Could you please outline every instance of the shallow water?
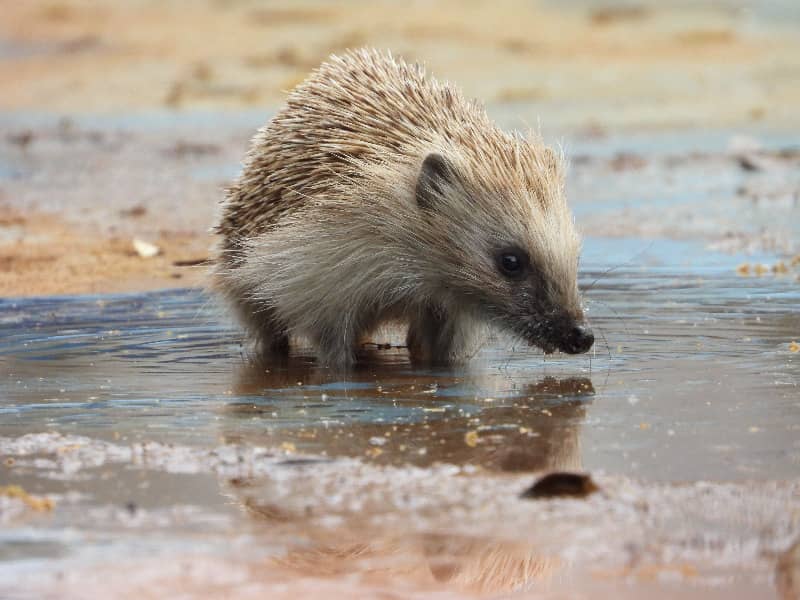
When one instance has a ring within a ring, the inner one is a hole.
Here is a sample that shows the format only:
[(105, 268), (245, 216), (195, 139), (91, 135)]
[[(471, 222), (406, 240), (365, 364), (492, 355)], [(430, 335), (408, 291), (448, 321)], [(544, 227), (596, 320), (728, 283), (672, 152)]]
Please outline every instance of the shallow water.
[[(735, 258), (702, 252), (696, 245), (668, 241), (589, 240), (582, 284), (591, 288), (587, 295), (590, 319), (600, 332), (594, 351), (581, 357), (550, 356), (498, 339), (487, 345), (468, 368), (444, 371), (412, 369), (402, 349), (372, 351), (371, 364), (342, 379), (316, 366), (308, 353), (298, 352), (285, 366), (251, 364), (237, 332), (221, 318), (217, 306), (197, 289), (127, 296), (4, 300), (0, 306), (3, 407), (0, 435), (12, 436), (46, 427), (62, 433), (204, 445), (221, 437), (276, 447), (288, 441), (304, 452), (356, 456), (380, 447), (378, 462), (427, 465), (437, 461), (498, 467), (496, 453), (480, 453), (462, 443), (464, 432), (476, 428), (496, 438), (491, 449), (526, 448), (532, 463), (516, 467), (535, 471), (550, 463), (545, 457), (571, 440), (570, 457), (559, 456), (557, 463), (660, 481), (783, 478), (796, 473), (800, 448), (793, 445), (799, 424), (797, 356), (787, 351), (791, 333), (800, 330), (800, 290), (792, 277), (744, 278), (734, 274)], [(635, 266), (625, 265), (604, 276), (600, 256), (617, 265), (638, 250)], [(540, 433), (534, 440), (516, 432), (521, 426)]]
[[(328, 524), (347, 537), (371, 517), (425, 537), (447, 530), (457, 537), (435, 538), (457, 556), (465, 550), (452, 539), (491, 540), (493, 535), (521, 544), (509, 516), (494, 518), (464, 500), (461, 485), (471, 485), (468, 497), (514, 500), (530, 473), (556, 469), (589, 471), (614, 490), (616, 478), (661, 490), (647, 502), (659, 502), (677, 482), (769, 482), (795, 479), (800, 459), (800, 354), (789, 352), (791, 333), (800, 331), (800, 288), (793, 276), (739, 277), (734, 270), (739, 258), (704, 251), (699, 244), (665, 241), (588, 239), (581, 278), (598, 341), (592, 353), (580, 357), (548, 356), (495, 338), (467, 368), (450, 370), (411, 369), (403, 349), (373, 350), (369, 364), (343, 379), (321, 368), (302, 349), (283, 366), (251, 362), (236, 332), (202, 291), (187, 290), (120, 296), (13, 299), (0, 301), (0, 454), (15, 459), (0, 466), (0, 480), (36, 494), (53, 494), (59, 503), (50, 518), (17, 522), (0, 536), (0, 585), (22, 597), (14, 581), (28, 581), (40, 566), (88, 564), (118, 555), (141, 557), (172, 552), (213, 553), (234, 561), (240, 544), (246, 557), (283, 555), (297, 544), (313, 546)], [(616, 565), (627, 562), (611, 541), (562, 545), (593, 530), (577, 518), (555, 550)], [(703, 555), (691, 568), (710, 572), (746, 561), (744, 533), (726, 522), (720, 544), (733, 554), (718, 564)], [(424, 511), (434, 493), (426, 487), (439, 477), (443, 504), (432, 516)], [(793, 530), (784, 523), (768, 523), (779, 546)], [(292, 512), (299, 499), (317, 507), (314, 520)], [(371, 509), (367, 499), (378, 490), (389, 495)], [(661, 541), (667, 556), (686, 540)], [(770, 578), (751, 564), (757, 588)], [(422, 506), (403, 513), (409, 493)], [(620, 541), (639, 530), (621, 524)], [(31, 432), (55, 432), (60, 436), (26, 437)], [(548, 548), (546, 528), (536, 539)], [(328, 485), (344, 494), (338, 501)], [(319, 490), (308, 482), (319, 476)]]

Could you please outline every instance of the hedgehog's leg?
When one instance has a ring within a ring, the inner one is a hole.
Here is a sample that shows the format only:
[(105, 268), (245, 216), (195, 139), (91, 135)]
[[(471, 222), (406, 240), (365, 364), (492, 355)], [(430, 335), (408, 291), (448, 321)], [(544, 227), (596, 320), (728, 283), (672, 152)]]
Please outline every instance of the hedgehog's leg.
[(355, 363), (357, 335), (349, 328), (338, 323), (321, 328), (313, 337), (316, 344), (319, 363), (337, 370), (349, 370)]
[(464, 362), (470, 357), (474, 344), (474, 328), (471, 322), (464, 317), (455, 314), (451, 314), (439, 307), (425, 307), (410, 319), (407, 337), (407, 344), (412, 362), (416, 363), (449, 364)]
[(258, 321), (256, 333), (262, 354), (269, 356), (283, 357), (288, 356), (290, 347), (290, 340), (289, 335), (285, 327), (281, 325), (272, 309), (266, 309), (263, 313), (258, 315)]
[(348, 370), (355, 364), (358, 341), (363, 333), (365, 324), (363, 317), (359, 318), (358, 311), (335, 306), (329, 304), (324, 314), (316, 316), (313, 326), (304, 328), (316, 346), (318, 359), (320, 364), (336, 370)]
[(285, 326), (281, 325), (274, 309), (254, 302), (238, 302), (237, 307), (240, 320), (246, 328), (252, 339), (256, 342), (257, 348), (264, 358), (275, 357), (288, 357), (290, 346), (290, 338)]
[(265, 357), (284, 357), (288, 355), (290, 343), (287, 327), (278, 317), (277, 312), (271, 302), (263, 299), (258, 288), (259, 279), (248, 275), (248, 271), (254, 271), (251, 262), (258, 268), (258, 262), (243, 252), (241, 246), (234, 240), (226, 240), (226, 245), (217, 260), (213, 276), (213, 285), (217, 293), (225, 297), (240, 323), (245, 329), (250, 341), (254, 343), (256, 350)]

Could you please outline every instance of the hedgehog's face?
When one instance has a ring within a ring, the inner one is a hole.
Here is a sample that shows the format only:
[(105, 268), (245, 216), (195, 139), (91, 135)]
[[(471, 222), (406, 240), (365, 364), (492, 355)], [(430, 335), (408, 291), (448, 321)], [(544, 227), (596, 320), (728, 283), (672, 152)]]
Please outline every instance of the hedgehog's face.
[(497, 286), (494, 299), (490, 300), (489, 309), (508, 329), (549, 353), (557, 349), (572, 354), (583, 353), (589, 350), (594, 342), (594, 335), (586, 323), (581, 309), (577, 286), (577, 259), (572, 266), (562, 265), (543, 265), (540, 261), (555, 258), (540, 255), (533, 259), (531, 252), (519, 245), (501, 245), (493, 254), (495, 269), (504, 281)]
[(430, 154), (423, 163), (417, 190), (417, 199), (441, 237), (431, 250), (446, 264), (440, 271), (441, 288), (459, 301), (470, 302), (495, 323), (549, 353), (558, 350), (572, 354), (583, 353), (592, 348), (594, 337), (584, 318), (577, 283), (577, 273), (580, 245), (571, 214), (562, 198), (551, 198), (547, 202), (511, 201), (498, 200), (496, 190), (489, 193), (463, 182), (452, 165), (438, 154)]

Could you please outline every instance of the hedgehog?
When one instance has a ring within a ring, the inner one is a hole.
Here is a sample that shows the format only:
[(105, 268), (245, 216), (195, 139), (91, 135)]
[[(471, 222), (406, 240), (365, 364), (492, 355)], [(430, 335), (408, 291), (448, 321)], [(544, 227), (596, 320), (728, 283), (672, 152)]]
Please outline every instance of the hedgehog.
[(212, 271), (213, 288), (225, 297), (263, 354), (286, 355), (293, 339), (306, 339), (315, 347), (319, 363), (344, 370), (355, 365), (362, 340), (382, 324), (391, 322), (407, 324), (407, 348), (413, 362), (451, 365), (468, 361), (492, 329), (503, 331), (549, 353), (559, 350), (571, 354), (588, 352), (595, 339), (583, 312), (577, 281), (580, 241), (564, 192), (564, 156), (545, 145), (538, 133), (509, 133), (498, 128), (476, 100), (467, 100), (457, 89), (428, 75), (423, 66), (398, 59), (388, 52), (362, 48), (330, 57), (289, 94), (286, 105), (254, 136), (240, 175), (227, 191), (215, 230), (221, 236)]

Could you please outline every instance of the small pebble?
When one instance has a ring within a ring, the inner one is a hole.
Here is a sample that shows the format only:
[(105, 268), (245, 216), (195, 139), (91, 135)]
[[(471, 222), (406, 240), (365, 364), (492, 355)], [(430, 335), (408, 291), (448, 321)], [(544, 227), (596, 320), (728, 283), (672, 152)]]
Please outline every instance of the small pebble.
[(476, 447), (478, 443), (479, 439), (478, 431), (469, 431), (465, 434), (464, 439), (465, 444), (470, 447)]
[(599, 490), (589, 475), (565, 472), (554, 472), (542, 477), (520, 495), (522, 499), (540, 499), (558, 497), (565, 497), (584, 498)]
[(132, 243), (135, 251), (141, 258), (150, 258), (159, 254), (161, 250), (158, 246), (140, 239), (133, 239)]

